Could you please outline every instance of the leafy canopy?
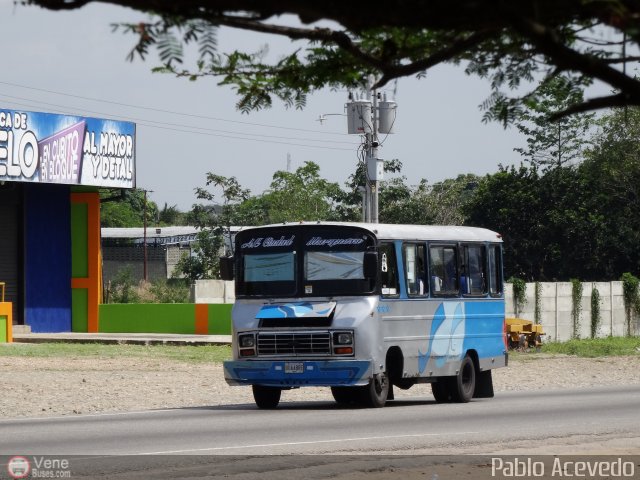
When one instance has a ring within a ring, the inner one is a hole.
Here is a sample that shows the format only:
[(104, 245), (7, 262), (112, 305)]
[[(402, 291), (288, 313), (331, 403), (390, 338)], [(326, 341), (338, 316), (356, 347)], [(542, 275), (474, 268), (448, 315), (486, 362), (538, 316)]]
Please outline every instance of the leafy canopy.
[[(539, 93), (536, 86), (560, 77), (575, 87), (584, 87), (596, 79), (610, 86), (613, 93), (602, 97), (587, 99), (554, 113), (553, 118), (571, 113), (623, 105), (640, 105), (640, 82), (619, 66), (639, 60), (635, 53), (640, 43), (640, 3), (630, 0), (529, 0), (517, 1), (499, 0), (390, 0), (381, 8), (363, 8), (360, 3), (329, 0), (319, 2), (275, 0), (194, 0), (187, 2), (158, 2), (154, 0), (101, 0), (108, 3), (129, 7), (154, 15), (150, 22), (114, 26), (137, 36), (137, 42), (130, 55), (144, 57), (156, 47), (163, 63), (161, 70), (194, 79), (204, 76), (215, 76), (220, 84), (233, 86), (239, 95), (238, 108), (244, 112), (269, 107), (275, 97), (290, 106), (303, 107), (308, 94), (325, 87), (363, 87), (369, 75), (374, 75), (380, 87), (397, 78), (424, 75), (431, 68), (442, 63), (462, 64), (467, 72), (490, 80), (492, 93), (483, 105), (486, 110), (485, 119), (508, 123), (517, 118), (524, 104), (535, 99)], [(230, 27), (307, 41), (274, 62), (266, 62), (263, 52), (217, 51), (216, 27)], [(69, 10), (79, 8), (94, 0), (13, 0), (17, 3), (35, 4), (52, 10)], [(184, 45), (197, 44), (198, 58), (195, 65), (184, 67)]]

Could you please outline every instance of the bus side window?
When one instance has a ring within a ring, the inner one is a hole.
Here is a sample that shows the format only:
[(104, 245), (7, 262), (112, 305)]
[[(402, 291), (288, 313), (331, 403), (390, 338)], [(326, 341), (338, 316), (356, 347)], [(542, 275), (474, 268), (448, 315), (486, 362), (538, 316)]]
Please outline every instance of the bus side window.
[(432, 292), (436, 294), (453, 295), (458, 293), (458, 287), (457, 248), (454, 246), (430, 246), (430, 264), (431, 284)]
[(500, 245), (490, 245), (489, 248), (488, 264), (489, 272), (489, 292), (491, 296), (501, 296), (503, 289), (501, 257)]
[(487, 293), (486, 274), (485, 249), (484, 245), (465, 245), (463, 248), (463, 263), (461, 269), (461, 275), (460, 280), (462, 293), (470, 295), (483, 295)]
[(381, 245), (379, 250), (380, 254), (380, 261), (379, 261), (381, 276), (381, 294), (384, 296), (395, 296), (399, 294), (398, 277), (398, 272), (395, 253), (394, 245), (389, 243)]
[(428, 292), (428, 288), (425, 282), (426, 276), (426, 264), (425, 259), (426, 255), (425, 246), (420, 244), (406, 244), (403, 246), (404, 260), (404, 266), (407, 294), (410, 296), (425, 296)]

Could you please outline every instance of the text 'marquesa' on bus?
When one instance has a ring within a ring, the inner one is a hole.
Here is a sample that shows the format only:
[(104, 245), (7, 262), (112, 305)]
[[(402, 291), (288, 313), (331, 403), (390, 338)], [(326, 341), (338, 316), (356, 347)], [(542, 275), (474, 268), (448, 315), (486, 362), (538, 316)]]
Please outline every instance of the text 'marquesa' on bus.
[(431, 383), (436, 402), (462, 402), (493, 396), (491, 369), (507, 365), (504, 326), (505, 313), (502, 272), (502, 240), (497, 233), (481, 228), (464, 227), (304, 222), (249, 228), (238, 233), (235, 240), (234, 256), (220, 259), (223, 279), (235, 279), (236, 301), (232, 311), (233, 331), (233, 360), (224, 363), (225, 379), (230, 385), (252, 385), (255, 402), (260, 408), (274, 408), (279, 404), (282, 390), (307, 386), (328, 386), (338, 403), (380, 407), (393, 398), (393, 387), (407, 389), (418, 383)]

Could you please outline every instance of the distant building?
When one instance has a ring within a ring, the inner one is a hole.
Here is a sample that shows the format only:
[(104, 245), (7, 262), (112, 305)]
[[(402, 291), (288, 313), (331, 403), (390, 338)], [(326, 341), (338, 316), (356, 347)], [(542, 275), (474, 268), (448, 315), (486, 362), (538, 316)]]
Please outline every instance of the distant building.
[[(196, 240), (198, 229), (192, 226), (174, 226), (170, 227), (151, 227), (146, 229), (146, 235), (147, 277), (149, 281), (171, 278), (175, 267), (182, 255), (191, 255), (191, 244)], [(101, 228), (102, 244), (103, 280), (105, 284), (112, 280), (124, 269), (130, 269), (133, 278), (137, 281), (144, 279), (144, 239), (145, 235), (144, 228)]]
[[(146, 232), (147, 279), (152, 282), (160, 279), (165, 280), (172, 277), (177, 264), (182, 255), (194, 255), (193, 244), (196, 240), (199, 229), (193, 226), (170, 226), (168, 227), (147, 227)], [(116, 277), (119, 272), (125, 269), (130, 269), (134, 280), (139, 281), (144, 278), (144, 246), (145, 230), (141, 227), (133, 228), (102, 228), (103, 281), (105, 285)], [(241, 227), (231, 227), (232, 239)]]

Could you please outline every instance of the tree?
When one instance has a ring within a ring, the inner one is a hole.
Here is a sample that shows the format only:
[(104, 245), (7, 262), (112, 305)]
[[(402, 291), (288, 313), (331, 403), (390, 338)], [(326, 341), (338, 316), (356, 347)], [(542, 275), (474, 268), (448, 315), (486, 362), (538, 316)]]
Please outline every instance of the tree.
[(554, 122), (549, 122), (549, 117), (552, 112), (567, 109), (583, 101), (583, 92), (561, 77), (556, 77), (542, 84), (539, 89), (539, 97), (529, 101), (515, 123), (518, 130), (527, 137), (527, 149), (519, 148), (513, 149), (522, 155), (526, 161), (539, 167), (546, 168), (561, 166), (582, 159), (583, 152), (587, 144), (585, 139), (593, 122), (594, 114), (577, 114), (559, 119)]
[(640, 111), (636, 109), (620, 109), (600, 119), (598, 133), (588, 138), (590, 147), (584, 153), (584, 160), (578, 165), (560, 166), (540, 172), (536, 166), (504, 169), (483, 179), (467, 208), (468, 224), (487, 227), (501, 233), (505, 241), (504, 260), (506, 274), (537, 281), (580, 279), (584, 281), (617, 280), (623, 273), (640, 271), (640, 195), (638, 188), (640, 179)]
[[(164, 65), (162, 70), (193, 79), (203, 76), (217, 76), (221, 83), (233, 86), (240, 96), (238, 107), (244, 111), (271, 106), (273, 96), (290, 105), (304, 106), (306, 94), (322, 88), (363, 86), (369, 75), (376, 75), (378, 88), (397, 78), (423, 74), (440, 63), (464, 63), (466, 72), (491, 79), (492, 93), (485, 105), (488, 109), (487, 118), (508, 122), (514, 119), (525, 100), (530, 100), (535, 92), (519, 95), (525, 83), (548, 79), (561, 75), (575, 85), (585, 85), (596, 79), (612, 87), (613, 93), (571, 106), (559, 115), (622, 105), (640, 105), (640, 81), (620, 70), (617, 65), (638, 59), (631, 53), (640, 43), (640, 4), (629, 0), (605, 0), (598, 2), (559, 0), (555, 1), (531, 0), (525, 2), (457, 0), (402, 1), (392, 0), (382, 8), (369, 8), (364, 15), (361, 4), (331, 0), (320, 2), (225, 0), (195, 0), (187, 2), (159, 2), (152, 0), (101, 0), (155, 14), (154, 21), (120, 26), (138, 37), (134, 52), (144, 58), (152, 47), (157, 47)], [(262, 52), (251, 53), (238, 51), (218, 53), (214, 31), (219, 25), (309, 41), (306, 47), (293, 46), (295, 50), (273, 63), (265, 63)], [(69, 10), (82, 7), (93, 0), (13, 0), (56, 10)], [(199, 58), (194, 68), (181, 67), (185, 55), (183, 45), (195, 42), (199, 45)], [(273, 19), (282, 15), (293, 15), (300, 21), (291, 27)], [(597, 34), (603, 30), (611, 31), (614, 39), (607, 41)], [(627, 48), (617, 53), (622, 40)], [(505, 88), (516, 96), (508, 97)]]
[[(349, 177), (345, 183), (346, 191), (341, 194), (340, 203), (336, 209), (341, 221), (357, 221), (362, 219), (363, 213), (363, 199), (360, 187), (364, 188), (367, 181), (365, 158), (361, 158), (361, 161), (357, 164), (356, 169)], [(407, 187), (399, 185), (404, 182), (404, 177), (400, 181), (392, 179), (383, 180), (379, 186), (380, 190), (379, 201), (379, 216), (381, 222), (389, 221), (385, 216), (383, 212), (385, 204), (398, 195), (404, 195), (399, 191)], [(400, 173), (402, 169), (402, 162), (396, 159), (384, 161), (383, 168), (385, 175)]]
[(599, 130), (592, 141), (592, 146), (585, 154), (586, 159), (580, 168), (584, 179), (584, 189), (589, 201), (587, 212), (594, 226), (590, 241), (597, 253), (592, 256), (591, 269), (617, 281), (624, 272), (640, 272), (640, 192), (638, 188), (640, 182), (640, 110), (635, 109), (619, 109), (599, 119)]
[(178, 209), (177, 205), (170, 206), (165, 202), (164, 206), (158, 213), (158, 220), (160, 225), (174, 226), (177, 225), (183, 225), (187, 223), (187, 214), (186, 214)]
[(405, 176), (393, 178), (382, 183), (380, 199), (380, 220), (385, 223), (416, 224), (463, 225), (466, 217), (462, 207), (469, 201), (480, 179), (476, 175), (468, 174), (460, 175), (455, 179), (449, 179), (430, 185), (426, 179), (422, 179), (417, 186), (407, 186)]
[(142, 227), (144, 223), (144, 213), (146, 210), (147, 222), (150, 222), (157, 217), (158, 208), (154, 201), (147, 199), (145, 208), (145, 194), (143, 190), (122, 190), (121, 196), (113, 197), (110, 191), (101, 192), (101, 227)]
[(316, 163), (308, 161), (294, 172), (280, 171), (275, 172), (270, 186), (270, 190), (261, 197), (268, 207), (268, 216), (270, 223), (279, 223), (288, 221), (339, 220), (335, 205), (340, 201), (342, 192), (338, 184), (330, 182), (320, 177), (320, 168)]
[(192, 281), (199, 279), (219, 278), (219, 257), (231, 243), (231, 226), (236, 224), (236, 213), (241, 203), (247, 200), (250, 194), (250, 190), (242, 188), (235, 177), (226, 177), (209, 172), (206, 176), (206, 187), (212, 187), (213, 190), (200, 187), (196, 188), (196, 195), (198, 199), (213, 203), (219, 195), (222, 200), (222, 205), (217, 209), (211, 207), (211, 205), (195, 204), (190, 212), (189, 217), (200, 230), (192, 247), (192, 255), (184, 255), (176, 265), (175, 271), (180, 273)]
[(537, 169), (522, 167), (501, 168), (497, 173), (487, 176), (481, 180), (472, 199), (466, 206), (467, 225), (489, 228), (501, 234), (504, 241), (504, 258), (505, 278), (514, 277), (529, 279), (542, 279), (545, 250), (542, 246), (543, 242), (541, 229), (543, 222), (544, 203), (540, 193), (540, 183)]

